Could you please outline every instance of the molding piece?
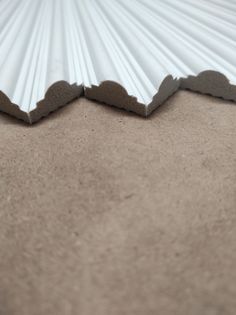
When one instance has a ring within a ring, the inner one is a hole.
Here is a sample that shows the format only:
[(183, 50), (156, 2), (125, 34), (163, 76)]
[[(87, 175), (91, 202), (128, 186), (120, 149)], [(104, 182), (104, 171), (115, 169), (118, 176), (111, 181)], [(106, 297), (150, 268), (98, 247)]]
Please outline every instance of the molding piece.
[(37, 122), (41, 118), (46, 116), (50, 113), (63, 106), (75, 99), (79, 97), (83, 94), (83, 88), (81, 84), (81, 86), (71, 85), (64, 81), (60, 81), (53, 84), (48, 90), (45, 94), (45, 98), (37, 103), (37, 107), (33, 110), (29, 112), (26, 112), (20, 109), (18, 105), (12, 103), (9, 99), (4, 93), (0, 91), (0, 109), (4, 112), (22, 120), (30, 124)]
[(158, 92), (154, 96), (152, 100), (149, 104), (140, 103), (136, 97), (129, 95), (125, 88), (119, 84), (115, 82), (110, 81), (106, 81), (102, 82), (99, 86), (93, 86), (90, 88), (85, 88), (84, 96), (90, 99), (102, 102), (106, 104), (114, 106), (131, 111), (143, 116), (148, 116), (156, 108), (163, 103), (166, 99), (177, 91), (180, 86), (180, 80), (175, 79), (170, 75), (163, 80), (160, 86)]
[(228, 79), (222, 74), (218, 72), (212, 71), (206, 71), (201, 73), (197, 76), (190, 76), (186, 79), (182, 79), (180, 85), (182, 89), (189, 89), (193, 91), (199, 92), (204, 94), (208, 94), (212, 96), (219, 97), (223, 98), (227, 100), (236, 101), (236, 85), (231, 85)]
[(144, 116), (148, 115), (179, 89), (188, 89), (230, 100), (236, 101), (236, 0), (225, 1), (221, 0), (183, 0), (67, 0), (0, 0), (0, 110), (30, 123), (34, 123), (42, 117), (82, 95), (88, 98), (131, 111)]
[(64, 81), (60, 81), (58, 82), (53, 84), (48, 90), (45, 95), (44, 99), (37, 103), (37, 107), (33, 110), (29, 112), (29, 123), (33, 123), (37, 121), (42, 117), (46, 116), (51, 112), (65, 105), (75, 99), (79, 97), (83, 94), (83, 87), (82, 85), (78, 86), (75, 84), (71, 85)]

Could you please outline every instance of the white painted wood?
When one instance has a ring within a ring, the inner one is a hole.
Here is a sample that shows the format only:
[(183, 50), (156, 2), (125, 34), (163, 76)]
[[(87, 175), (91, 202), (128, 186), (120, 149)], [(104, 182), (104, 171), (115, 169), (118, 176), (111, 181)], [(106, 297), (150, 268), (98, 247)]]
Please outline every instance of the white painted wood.
[[(0, 92), (0, 109), (30, 122), (34, 121), (82, 94), (82, 87), (85, 87), (85, 95), (141, 114), (147, 115), (178, 88), (189, 88), (236, 101), (236, 0), (105, 0), (0, 0)], [(21, 110), (13, 108), (17, 104)], [(50, 87), (49, 95), (44, 96)]]

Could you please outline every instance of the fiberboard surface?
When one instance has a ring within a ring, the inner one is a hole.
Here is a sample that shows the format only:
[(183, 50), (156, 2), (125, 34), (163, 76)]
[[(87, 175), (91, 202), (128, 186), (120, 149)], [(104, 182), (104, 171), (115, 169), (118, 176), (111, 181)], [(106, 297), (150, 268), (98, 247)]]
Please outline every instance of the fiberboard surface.
[(236, 241), (236, 106), (226, 101), (186, 91), (179, 91), (147, 119), (119, 110), (103, 106), (82, 98), (29, 128), (7, 115), (0, 115), (0, 295), (0, 315), (78, 315), (119, 315), (123, 314), (134, 315), (185, 315), (235, 315), (236, 303)]

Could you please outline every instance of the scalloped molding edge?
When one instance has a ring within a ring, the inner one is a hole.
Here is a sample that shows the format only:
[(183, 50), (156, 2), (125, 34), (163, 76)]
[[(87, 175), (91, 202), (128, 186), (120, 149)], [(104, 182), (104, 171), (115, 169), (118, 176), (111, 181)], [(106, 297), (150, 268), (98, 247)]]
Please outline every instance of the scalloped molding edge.
[(97, 86), (93, 85), (89, 87), (73, 84), (72, 85), (65, 81), (59, 81), (53, 84), (47, 91), (43, 100), (38, 101), (36, 108), (28, 113), (21, 110), (17, 104), (13, 104), (7, 96), (0, 90), (0, 110), (30, 124), (37, 122), (41, 118), (47, 116), (48, 114), (65, 105), (77, 98), (84, 96), (89, 99), (94, 100), (123, 109), (134, 112), (142, 116), (146, 117), (152, 113), (156, 108), (162, 104), (173, 94), (180, 89), (187, 89), (204, 94), (209, 94), (216, 97), (220, 97), (227, 100), (236, 101), (236, 85), (232, 85), (224, 75), (218, 72), (209, 70), (200, 73), (196, 76), (190, 76), (186, 78), (174, 79), (170, 74), (165, 78), (153, 98), (151, 104), (145, 104), (138, 102), (136, 97), (128, 94), (125, 88), (113, 81), (103, 81)]

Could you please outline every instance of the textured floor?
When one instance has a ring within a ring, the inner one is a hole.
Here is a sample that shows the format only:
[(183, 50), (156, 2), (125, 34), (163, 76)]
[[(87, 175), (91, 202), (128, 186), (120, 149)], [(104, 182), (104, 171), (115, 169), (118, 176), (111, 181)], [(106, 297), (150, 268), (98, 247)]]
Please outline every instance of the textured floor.
[(0, 116), (0, 315), (7, 315), (95, 315), (157, 315), (231, 315), (235, 314), (236, 302), (236, 107), (233, 103), (182, 91), (176, 94), (147, 120), (134, 115), (82, 99), (60, 110), (31, 127), (5, 115)]

